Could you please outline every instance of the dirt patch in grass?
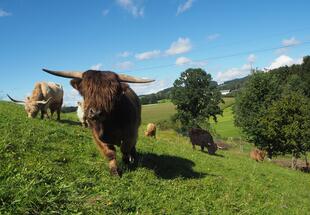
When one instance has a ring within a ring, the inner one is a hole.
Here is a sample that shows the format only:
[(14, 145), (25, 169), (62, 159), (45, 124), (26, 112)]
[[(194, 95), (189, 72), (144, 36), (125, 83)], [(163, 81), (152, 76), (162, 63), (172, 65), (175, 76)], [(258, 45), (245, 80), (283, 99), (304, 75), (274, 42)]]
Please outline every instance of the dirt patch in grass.
[[(272, 160), (272, 162), (280, 166), (287, 168), (291, 168), (291, 160), (287, 159), (275, 159), (277, 160)], [(297, 162), (297, 170), (298, 170), (309, 173), (310, 172), (310, 168), (308, 167), (307, 166), (305, 161), (301, 159), (298, 159)]]

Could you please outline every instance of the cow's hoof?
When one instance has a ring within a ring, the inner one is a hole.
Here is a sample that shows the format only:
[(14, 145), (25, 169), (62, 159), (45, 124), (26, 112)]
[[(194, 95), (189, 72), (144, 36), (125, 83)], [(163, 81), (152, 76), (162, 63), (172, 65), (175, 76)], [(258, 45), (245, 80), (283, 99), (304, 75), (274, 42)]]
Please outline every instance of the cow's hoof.
[(121, 177), (122, 175), (122, 173), (120, 169), (116, 168), (112, 168), (111, 170), (110, 168), (110, 173), (112, 176)]

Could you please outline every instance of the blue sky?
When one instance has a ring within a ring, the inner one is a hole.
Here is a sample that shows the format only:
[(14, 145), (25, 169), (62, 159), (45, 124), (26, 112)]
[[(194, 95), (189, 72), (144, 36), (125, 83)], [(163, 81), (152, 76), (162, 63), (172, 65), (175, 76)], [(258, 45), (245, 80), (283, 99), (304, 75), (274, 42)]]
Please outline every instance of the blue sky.
[[(300, 63), (303, 56), (310, 54), (310, 25), (309, 0), (282, 1), (224, 0), (121, 0), (0, 0), (0, 98), (8, 93), (18, 99), (22, 99), (31, 92), (36, 81), (52, 81), (62, 84), (65, 90), (65, 105), (74, 104), (79, 98), (74, 90), (69, 86), (69, 80), (51, 76), (42, 72), (41, 68), (64, 70), (77, 70), (84, 71), (91, 68), (105, 70), (110, 70), (120, 73), (157, 79), (155, 83), (144, 85), (132, 85), (138, 94), (152, 93), (171, 86), (174, 80), (188, 67), (201, 67), (211, 74), (214, 80), (221, 82), (235, 78), (243, 77), (249, 73), (251, 67), (266, 68), (274, 68), (295, 63)], [(271, 50), (259, 52), (267, 49)]]

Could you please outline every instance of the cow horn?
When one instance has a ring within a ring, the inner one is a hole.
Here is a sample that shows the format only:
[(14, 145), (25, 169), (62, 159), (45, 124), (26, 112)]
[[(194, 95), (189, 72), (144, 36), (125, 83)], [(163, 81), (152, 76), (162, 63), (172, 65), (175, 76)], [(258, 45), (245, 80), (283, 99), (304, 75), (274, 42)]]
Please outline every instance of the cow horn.
[(131, 76), (122, 74), (118, 74), (119, 78), (119, 79), (121, 82), (134, 83), (147, 83), (155, 81), (156, 80), (148, 79), (144, 79), (138, 78)]
[(73, 71), (56, 71), (45, 69), (41, 69), (44, 71), (50, 74), (62, 77), (69, 78), (77, 78), (82, 79), (82, 76), (83, 72)]
[(41, 101), (36, 101), (37, 104), (46, 104), (51, 100), (51, 96), (48, 100), (44, 101), (45, 100)]
[(11, 97), (7, 94), (8, 98), (12, 101), (18, 103), (25, 103), (25, 101), (22, 101), (16, 100)]

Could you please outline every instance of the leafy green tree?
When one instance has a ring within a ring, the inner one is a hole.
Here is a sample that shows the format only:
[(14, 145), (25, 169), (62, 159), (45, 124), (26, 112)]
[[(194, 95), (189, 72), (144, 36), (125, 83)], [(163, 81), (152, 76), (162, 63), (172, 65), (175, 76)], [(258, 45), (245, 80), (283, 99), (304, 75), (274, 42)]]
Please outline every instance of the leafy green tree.
[(172, 101), (176, 106), (177, 112), (174, 118), (180, 121), (182, 125), (182, 130), (184, 131), (191, 127), (196, 127), (205, 123), (207, 123), (209, 118), (212, 117), (216, 122), (217, 118), (216, 115), (223, 113), (219, 106), (220, 102), (224, 102), (221, 97), (221, 94), (217, 87), (217, 83), (212, 81), (211, 75), (206, 73), (203, 69), (193, 69), (191, 68), (181, 73), (181, 75), (174, 83), (173, 88), (171, 93)]
[(274, 155), (290, 153), (294, 158), (298, 158), (303, 154), (310, 150), (309, 143), (309, 130), (310, 116), (309, 95), (310, 58), (305, 56), (303, 65), (294, 65), (290, 67), (285, 66), (265, 73), (256, 73), (251, 75), (244, 87), (237, 96), (234, 108), (235, 118), (235, 124), (241, 128), (251, 142), (253, 142), (259, 148), (267, 150), (269, 159)]
[(267, 136), (262, 135), (264, 128), (259, 126), (260, 119), (266, 114), (268, 108), (274, 100), (278, 98), (280, 94), (280, 89), (277, 85), (277, 80), (273, 78), (270, 74), (266, 73), (255, 73), (250, 76), (243, 89), (238, 93), (236, 98), (236, 102), (234, 106), (235, 122), (236, 126), (241, 127), (242, 131), (247, 135), (249, 141), (254, 143), (258, 148), (265, 149), (268, 153), (268, 157), (272, 159), (272, 155), (277, 153), (282, 152), (281, 145), (274, 144), (267, 134)]
[(262, 136), (268, 136), (272, 140), (274, 145), (280, 145), (283, 153), (289, 153), (293, 155), (292, 164), (292, 168), (296, 168), (296, 159), (301, 157), (301, 155), (306, 155), (306, 152), (310, 150), (310, 100), (305, 96), (299, 92), (294, 92), (290, 91), (280, 99), (272, 103), (265, 115), (261, 117), (260, 121), (258, 126), (264, 128), (262, 132)]

